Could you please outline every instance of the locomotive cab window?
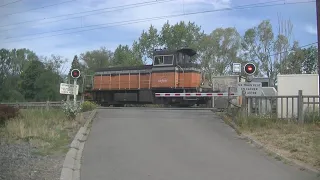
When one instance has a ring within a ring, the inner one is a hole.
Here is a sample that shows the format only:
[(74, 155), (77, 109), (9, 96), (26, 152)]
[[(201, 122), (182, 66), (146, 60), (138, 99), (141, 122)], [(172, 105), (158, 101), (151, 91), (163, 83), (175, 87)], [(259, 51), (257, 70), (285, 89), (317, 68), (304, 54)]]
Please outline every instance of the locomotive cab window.
[(188, 57), (188, 55), (183, 53), (179, 53), (178, 56), (178, 62), (179, 64), (183, 64), (190, 63), (190, 59), (191, 59), (189, 55)]
[(173, 55), (166, 55), (164, 56), (156, 56), (154, 57), (154, 61), (153, 65), (156, 66), (169, 65), (173, 65)]

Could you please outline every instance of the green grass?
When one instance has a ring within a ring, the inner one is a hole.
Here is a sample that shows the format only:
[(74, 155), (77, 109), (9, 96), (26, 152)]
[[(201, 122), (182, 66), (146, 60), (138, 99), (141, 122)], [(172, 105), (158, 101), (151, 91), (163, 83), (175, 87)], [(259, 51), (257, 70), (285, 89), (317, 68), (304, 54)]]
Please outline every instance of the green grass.
[(41, 110), (31, 109), (26, 110), (20, 110), (22, 114), (18, 117), (10, 120), (6, 122), (5, 126), (0, 129), (1, 134), (1, 138), (11, 143), (28, 142), (30, 143), (38, 149), (37, 153), (44, 155), (47, 155), (57, 153), (65, 153), (68, 149), (68, 145), (70, 142), (74, 132), (79, 129), (79, 121), (77, 120), (74, 121), (68, 120), (63, 111), (59, 109)]
[(250, 116), (245, 118), (238, 115), (235, 119), (235, 122), (238, 126), (240, 130), (243, 134), (251, 136), (258, 140), (271, 150), (275, 151), (284, 156), (288, 158), (300, 161), (310, 165), (320, 170), (320, 125), (319, 120), (316, 116), (312, 115), (306, 115), (305, 118), (307, 118), (304, 124), (297, 123), (296, 121), (290, 120), (281, 120), (274, 117), (268, 115), (260, 116)]

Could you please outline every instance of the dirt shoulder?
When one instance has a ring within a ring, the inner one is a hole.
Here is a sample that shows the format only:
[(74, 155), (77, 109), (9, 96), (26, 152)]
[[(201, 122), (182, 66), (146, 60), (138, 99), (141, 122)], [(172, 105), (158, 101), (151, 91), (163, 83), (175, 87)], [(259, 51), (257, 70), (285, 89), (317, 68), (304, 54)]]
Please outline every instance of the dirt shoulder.
[(290, 121), (278, 120), (273, 118), (267, 117), (259, 117), (237, 118), (232, 119), (232, 118), (224, 114), (220, 114), (227, 123), (231, 123), (236, 125), (236, 129), (243, 135), (251, 137), (260, 142), (263, 146), (269, 150), (278, 154), (286, 158), (303, 165), (304, 164), (307, 166), (320, 171), (320, 123), (309, 123), (301, 124), (294, 122)]
[(48, 111), (44, 110), (23, 110), (20, 117), (8, 121), (5, 126), (0, 127), (0, 180), (31, 180), (38, 179), (55, 180), (59, 179), (65, 155), (68, 149), (70, 144), (78, 130), (85, 122), (91, 112), (86, 112), (81, 114), (74, 120), (67, 119), (61, 110), (52, 109)]

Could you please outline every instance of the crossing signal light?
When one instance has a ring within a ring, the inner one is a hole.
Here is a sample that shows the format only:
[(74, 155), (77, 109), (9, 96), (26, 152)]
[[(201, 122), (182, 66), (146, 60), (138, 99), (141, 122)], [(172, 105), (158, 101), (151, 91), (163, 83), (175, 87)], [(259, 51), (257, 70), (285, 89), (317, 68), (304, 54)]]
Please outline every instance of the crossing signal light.
[(71, 72), (71, 76), (74, 78), (79, 78), (80, 76), (80, 71), (77, 69), (73, 69)]
[(244, 69), (247, 75), (248, 73), (250, 75), (255, 73), (256, 69), (255, 65), (251, 63), (247, 63), (244, 68)]

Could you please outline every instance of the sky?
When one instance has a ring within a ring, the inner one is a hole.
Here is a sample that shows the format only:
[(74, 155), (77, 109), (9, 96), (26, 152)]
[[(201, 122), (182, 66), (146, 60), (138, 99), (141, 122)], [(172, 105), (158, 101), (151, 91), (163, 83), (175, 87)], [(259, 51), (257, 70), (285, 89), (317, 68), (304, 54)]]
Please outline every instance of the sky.
[[(103, 46), (114, 51), (119, 44), (132, 45), (133, 41), (138, 39), (142, 32), (150, 27), (151, 24), (160, 30), (163, 24), (168, 20), (170, 24), (174, 24), (180, 21), (191, 21), (202, 27), (205, 33), (211, 33), (215, 28), (224, 27), (235, 27), (242, 36), (247, 29), (256, 26), (263, 20), (270, 20), (276, 33), (279, 26), (278, 21), (279, 17), (284, 20), (291, 20), (293, 26), (293, 40), (298, 40), (301, 46), (312, 43), (317, 42), (316, 19), (316, 11), (315, 2), (308, 0), (0, 0), (0, 48), (27, 48), (35, 52), (39, 55), (48, 56), (52, 54), (60, 55), (70, 60), (67, 66), (70, 66), (73, 57), (87, 51), (98, 49)], [(241, 6), (256, 4), (258, 3), (266, 3), (258, 5), (261, 7), (238, 8)], [(270, 3), (282, 4), (277, 6), (266, 6)], [(210, 12), (187, 15), (193, 12), (203, 12), (210, 11)], [(162, 16), (181, 15), (173, 17), (164, 17)], [(156, 19), (153, 17), (162, 17), (162, 19)], [(144, 21), (138, 23), (139, 19)]]

